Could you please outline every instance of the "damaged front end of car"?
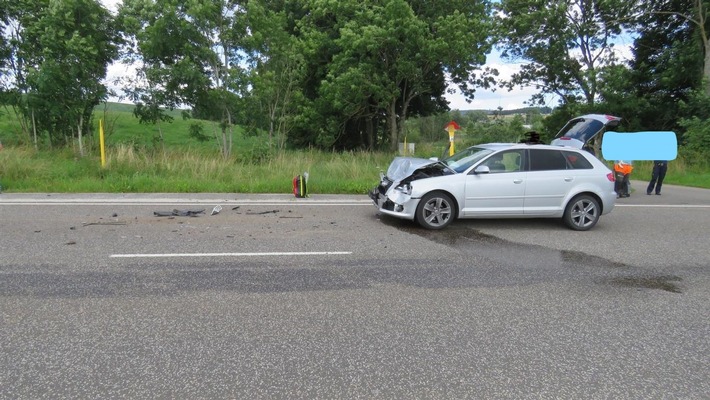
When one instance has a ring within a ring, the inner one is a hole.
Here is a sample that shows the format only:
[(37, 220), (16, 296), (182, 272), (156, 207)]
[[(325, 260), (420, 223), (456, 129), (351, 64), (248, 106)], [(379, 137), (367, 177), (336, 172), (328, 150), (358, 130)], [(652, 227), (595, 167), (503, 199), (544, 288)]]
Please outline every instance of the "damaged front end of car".
[(399, 218), (408, 219), (414, 219), (415, 214), (418, 203), (423, 193), (418, 193), (413, 182), (418, 180), (449, 175), (457, 174), (444, 163), (436, 160), (407, 157), (396, 157), (390, 165), (386, 174), (380, 173), (380, 183), (368, 193), (380, 212)]

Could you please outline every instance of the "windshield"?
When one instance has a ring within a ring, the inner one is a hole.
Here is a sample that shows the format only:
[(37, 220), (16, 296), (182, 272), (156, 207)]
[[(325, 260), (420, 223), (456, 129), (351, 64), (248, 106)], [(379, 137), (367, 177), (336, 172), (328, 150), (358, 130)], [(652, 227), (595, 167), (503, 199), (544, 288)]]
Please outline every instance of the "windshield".
[(494, 152), (494, 150), (476, 147), (470, 147), (463, 151), (462, 151), (442, 160), (445, 164), (454, 170), (458, 173), (462, 173), (474, 164)]

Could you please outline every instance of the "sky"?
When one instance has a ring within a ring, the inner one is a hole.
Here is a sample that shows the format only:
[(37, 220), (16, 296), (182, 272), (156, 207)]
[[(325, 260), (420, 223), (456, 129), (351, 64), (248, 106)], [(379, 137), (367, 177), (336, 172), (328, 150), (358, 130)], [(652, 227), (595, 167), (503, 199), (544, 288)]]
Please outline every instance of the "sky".
[[(467, 102), (465, 98), (457, 89), (455, 94), (447, 94), (446, 98), (449, 102), (449, 107), (453, 110), (495, 110), (500, 107), (504, 110), (511, 110), (529, 106), (525, 102), (531, 98), (536, 92), (535, 88), (529, 87), (527, 88), (516, 88), (511, 91), (507, 89), (498, 88), (494, 90), (480, 89), (476, 89), (472, 102)], [(516, 63), (506, 63), (500, 57), (499, 52), (495, 51), (487, 56), (487, 62), (485, 66), (493, 69), (497, 69), (499, 73), (498, 79), (509, 79), (513, 74), (519, 70), (520, 64)]]

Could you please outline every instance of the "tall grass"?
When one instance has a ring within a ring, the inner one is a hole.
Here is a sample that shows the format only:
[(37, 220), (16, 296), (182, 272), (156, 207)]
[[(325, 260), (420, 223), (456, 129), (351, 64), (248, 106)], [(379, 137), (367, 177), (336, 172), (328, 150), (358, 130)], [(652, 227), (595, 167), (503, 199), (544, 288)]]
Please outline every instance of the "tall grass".
[(380, 170), (386, 169), (392, 158), (392, 154), (360, 152), (284, 151), (269, 155), (261, 162), (238, 157), (223, 158), (217, 152), (201, 149), (157, 150), (126, 145), (118, 145), (107, 149), (106, 167), (102, 169), (98, 156), (78, 158), (71, 150), (37, 151), (29, 147), (6, 147), (0, 154), (0, 180), (5, 191), (18, 192), (105, 192), (110, 193), (133, 192), (165, 192), (188, 193), (206, 192), (229, 193), (291, 193), (293, 176), (309, 172), (309, 189), (310, 193), (363, 194), (377, 183)]
[[(238, 154), (225, 160), (215, 149), (195, 148), (158, 149), (125, 144), (120, 144), (107, 149), (107, 165), (102, 169), (98, 156), (77, 157), (71, 149), (38, 151), (28, 146), (6, 146), (0, 153), (0, 183), (7, 192), (95, 192), (118, 193), (128, 192), (217, 193), (291, 193), (293, 176), (309, 172), (309, 189), (310, 193), (364, 194), (377, 183), (380, 171), (387, 168), (395, 154), (383, 152), (325, 152), (312, 149), (300, 151), (283, 151), (261, 155), (256, 159)], [(710, 188), (710, 170), (706, 161), (695, 159), (691, 162), (682, 156), (670, 162), (665, 183)], [(652, 162), (636, 161), (632, 179), (648, 181), (651, 176)], [(440, 146), (421, 146), (416, 151), (415, 156), (424, 157), (440, 155)]]

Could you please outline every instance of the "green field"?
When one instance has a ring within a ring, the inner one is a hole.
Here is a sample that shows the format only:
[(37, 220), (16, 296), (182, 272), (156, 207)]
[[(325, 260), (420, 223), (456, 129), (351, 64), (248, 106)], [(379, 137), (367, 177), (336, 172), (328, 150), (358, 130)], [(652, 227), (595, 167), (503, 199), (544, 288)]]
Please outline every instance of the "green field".
[[(4, 147), (0, 152), (0, 184), (5, 192), (118, 193), (140, 192), (193, 193), (201, 192), (222, 193), (290, 193), (294, 175), (309, 172), (309, 192), (314, 193), (345, 194), (364, 194), (378, 183), (380, 171), (385, 170), (395, 154), (390, 152), (331, 152), (315, 150), (275, 150), (264, 133), (235, 130), (232, 154), (227, 158), (222, 156), (215, 135), (218, 128), (208, 121), (183, 120), (179, 111), (173, 111), (174, 121), (161, 124), (164, 139), (161, 143), (157, 125), (140, 125), (132, 113), (132, 106), (113, 103), (105, 110), (101, 107), (96, 109), (94, 134), (84, 140), (85, 156), (79, 156), (77, 145), (59, 149), (50, 149), (41, 144), (36, 149), (29, 135), (23, 135), (15, 118), (6, 110), (0, 116), (0, 141)], [(680, 159), (670, 163), (665, 183), (710, 188), (710, 174), (705, 163), (693, 163)], [(417, 143), (415, 156), (425, 157), (440, 156), (444, 145), (443, 143)], [(98, 119), (105, 120), (106, 165), (102, 168), (98, 138)], [(646, 180), (650, 178), (651, 162), (637, 162), (631, 179)], [(199, 122), (210, 140), (200, 141), (190, 136), (190, 126)]]

